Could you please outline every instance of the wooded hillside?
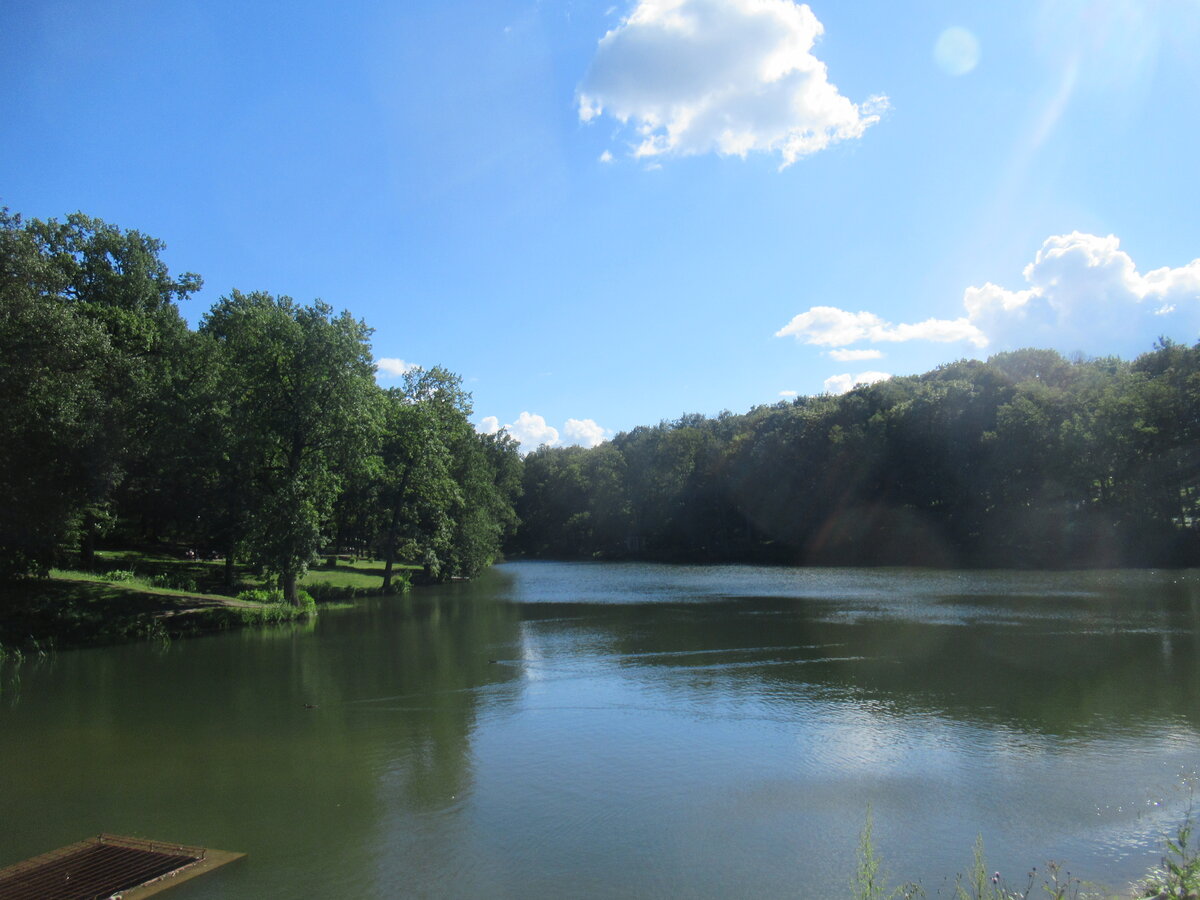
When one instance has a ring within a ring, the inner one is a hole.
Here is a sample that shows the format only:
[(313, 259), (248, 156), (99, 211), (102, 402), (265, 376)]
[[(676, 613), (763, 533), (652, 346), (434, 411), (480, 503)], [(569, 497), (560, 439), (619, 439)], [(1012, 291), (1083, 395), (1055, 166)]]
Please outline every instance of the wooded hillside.
[(1031, 349), (953, 363), (919, 376), (894, 378), (837, 396), (806, 397), (737, 415), (690, 416), (624, 433), (595, 449), (543, 448), (527, 457), (516, 549), (533, 556), (777, 561), (792, 563), (1029, 566), (1200, 565), (1200, 348), (1162, 342), (1132, 363), (1113, 358), (1067, 360), (1054, 351)]

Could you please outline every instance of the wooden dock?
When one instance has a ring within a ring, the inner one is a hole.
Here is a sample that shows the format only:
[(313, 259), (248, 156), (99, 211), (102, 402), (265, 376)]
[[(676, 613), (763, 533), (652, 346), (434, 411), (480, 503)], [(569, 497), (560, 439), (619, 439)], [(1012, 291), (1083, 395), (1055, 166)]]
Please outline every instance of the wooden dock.
[(147, 897), (240, 858), (245, 854), (104, 834), (51, 851), (0, 870), (0, 900), (102, 900), (118, 896), (124, 900)]

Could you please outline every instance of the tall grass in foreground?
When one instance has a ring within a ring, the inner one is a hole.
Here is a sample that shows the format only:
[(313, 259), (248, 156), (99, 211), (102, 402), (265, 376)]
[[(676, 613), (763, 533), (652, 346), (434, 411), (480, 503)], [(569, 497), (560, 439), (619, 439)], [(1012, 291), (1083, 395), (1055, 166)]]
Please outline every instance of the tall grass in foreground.
[(1197, 900), (1200, 896), (1200, 848), (1191, 843), (1193, 822), (1190, 813), (1174, 838), (1166, 840), (1166, 850), (1161, 867), (1149, 873), (1143, 883), (1144, 891), (1138, 896), (1158, 900)]
[(875, 849), (873, 838), (873, 810), (868, 807), (865, 825), (861, 834), (856, 856), (856, 869), (851, 883), (853, 900), (912, 900), (925, 896), (924, 890), (917, 884), (907, 883), (898, 887), (888, 888), (886, 874), (883, 869), (882, 860)]
[[(953, 891), (953, 900), (1028, 900), (1035, 897), (1051, 900), (1120, 900), (1120, 895), (1086, 883), (1056, 862), (1048, 863), (1044, 872), (1032, 869), (1024, 888), (1011, 888), (997, 871), (989, 873), (982, 837), (978, 836), (974, 845), (972, 862), (967, 871), (956, 876)], [(1130, 900), (1200, 900), (1200, 847), (1192, 842), (1193, 825), (1191, 808), (1173, 838), (1165, 838), (1165, 852), (1161, 866), (1151, 870), (1126, 898)], [(852, 900), (914, 900), (928, 896), (921, 884), (909, 882), (899, 886), (889, 886), (881, 857), (874, 845), (872, 810), (868, 808), (866, 822), (861, 833), (856, 854), (856, 867), (850, 883)]]

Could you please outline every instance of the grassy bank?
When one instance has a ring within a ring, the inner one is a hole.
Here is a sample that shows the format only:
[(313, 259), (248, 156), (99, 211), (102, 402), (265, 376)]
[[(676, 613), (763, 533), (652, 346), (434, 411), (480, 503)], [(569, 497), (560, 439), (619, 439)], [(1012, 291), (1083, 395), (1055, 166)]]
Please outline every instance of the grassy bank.
[(297, 607), (281, 603), (264, 603), (216, 595), (157, 587), (134, 581), (111, 582), (90, 573), (60, 571), (47, 578), (0, 585), (0, 644), (10, 651), (28, 652), (147, 639), (162, 639), (241, 625), (287, 621), (313, 614), (312, 606)]
[[(165, 639), (226, 628), (287, 622), (313, 615), (320, 607), (382, 592), (383, 563), (340, 560), (309, 571), (301, 581), (303, 604), (298, 607), (282, 602), (282, 596), (248, 568), (234, 567), (232, 583), (228, 583), (224, 561), (190, 560), (178, 554), (125, 550), (99, 551), (95, 571), (54, 569), (49, 578), (0, 583), (0, 656), (143, 639)], [(408, 582), (406, 567), (398, 567), (393, 575), (393, 592), (406, 590)]]

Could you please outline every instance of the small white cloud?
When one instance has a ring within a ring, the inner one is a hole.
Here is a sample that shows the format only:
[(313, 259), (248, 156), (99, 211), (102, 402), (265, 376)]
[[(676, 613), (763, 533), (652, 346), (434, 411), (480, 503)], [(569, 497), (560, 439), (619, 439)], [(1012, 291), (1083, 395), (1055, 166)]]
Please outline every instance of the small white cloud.
[(953, 76), (960, 76), (968, 73), (976, 67), (980, 59), (980, 45), (975, 35), (966, 28), (955, 26), (944, 29), (937, 39), (934, 49), (934, 58), (940, 69)]
[(875, 96), (858, 105), (845, 98), (828, 79), (826, 65), (811, 53), (824, 28), (808, 6), (787, 0), (640, 0), (627, 17), (600, 40), (588, 73), (578, 91), (579, 118), (585, 123), (605, 113), (634, 128), (638, 142), (632, 154), (639, 158), (710, 153), (744, 157), (750, 152), (779, 153), (783, 168), (836, 142), (861, 137), (887, 107), (887, 97)]
[(612, 154), (609, 150), (604, 150), (601, 154), (599, 158), (599, 162), (606, 164), (613, 162), (614, 158)]
[(867, 349), (856, 350), (844, 349), (834, 349), (827, 354), (836, 361), (844, 362), (861, 361), (883, 358), (884, 354), (881, 350)]
[(920, 323), (894, 325), (869, 312), (850, 312), (833, 307), (818, 306), (796, 316), (785, 326), (775, 333), (777, 337), (792, 336), (807, 344), (837, 347), (863, 341), (876, 342), (902, 342), (920, 340), (943, 343), (968, 341), (978, 346), (986, 346), (987, 338), (965, 318), (950, 320), (929, 319)]
[(792, 398), (798, 396), (798, 392), (793, 390), (783, 390), (779, 392), (779, 396), (785, 398)]
[[(522, 452), (527, 453), (543, 445), (553, 446), (559, 443), (559, 431), (548, 424), (543, 416), (523, 411), (513, 423), (502, 426), (520, 443)], [(481, 420), (481, 427), (491, 427), (494, 423), (499, 431), (499, 419), (494, 416), (488, 416)]]
[(418, 367), (416, 364), (406, 362), (402, 359), (394, 358), (381, 358), (376, 361), (377, 378), (397, 378)]
[(561, 432), (556, 428), (548, 424), (543, 416), (523, 410), (514, 423), (502, 425), (497, 416), (487, 416), (482, 418), (476, 428), (479, 433), (492, 434), (504, 429), (521, 444), (521, 453), (528, 453), (542, 446), (577, 445), (590, 448), (598, 445), (609, 438), (609, 431), (591, 419), (568, 419)]
[(600, 426), (592, 419), (578, 419), (570, 418), (565, 422), (564, 431), (569, 443), (591, 448), (603, 443), (608, 437), (607, 430)]
[(830, 376), (824, 380), (824, 392), (831, 394), (842, 394), (848, 392), (853, 386), (853, 376), (847, 372), (846, 374)]
[(824, 389), (827, 394), (843, 394), (857, 386), (870, 384), (886, 380), (894, 376), (890, 374), (876, 371), (868, 371), (858, 375), (844, 374), (832, 376), (824, 380)]

